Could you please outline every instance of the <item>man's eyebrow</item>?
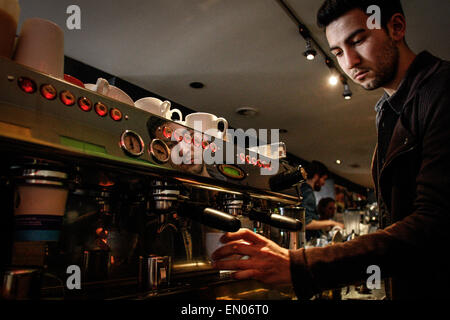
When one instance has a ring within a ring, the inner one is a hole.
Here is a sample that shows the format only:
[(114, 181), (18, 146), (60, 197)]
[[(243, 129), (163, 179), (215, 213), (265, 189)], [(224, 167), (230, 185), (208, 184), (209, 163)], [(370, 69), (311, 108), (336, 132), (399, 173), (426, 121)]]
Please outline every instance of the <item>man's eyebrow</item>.
[[(358, 34), (366, 31), (366, 30), (362, 28), (360, 29), (359, 29), (351, 33), (344, 41), (345, 44), (347, 42)], [(335, 49), (340, 49), (340, 47), (338, 46), (334, 46), (330, 48), (330, 51), (337, 50)]]

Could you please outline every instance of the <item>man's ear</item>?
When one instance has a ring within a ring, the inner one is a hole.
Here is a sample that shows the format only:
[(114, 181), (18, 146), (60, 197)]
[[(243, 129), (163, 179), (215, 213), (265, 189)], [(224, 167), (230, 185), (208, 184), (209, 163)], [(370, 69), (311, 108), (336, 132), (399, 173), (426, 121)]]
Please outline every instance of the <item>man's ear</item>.
[(396, 41), (394, 42), (399, 42), (404, 40), (406, 32), (406, 20), (403, 14), (399, 13), (397, 13), (392, 16), (387, 25), (388, 33), (392, 40)]

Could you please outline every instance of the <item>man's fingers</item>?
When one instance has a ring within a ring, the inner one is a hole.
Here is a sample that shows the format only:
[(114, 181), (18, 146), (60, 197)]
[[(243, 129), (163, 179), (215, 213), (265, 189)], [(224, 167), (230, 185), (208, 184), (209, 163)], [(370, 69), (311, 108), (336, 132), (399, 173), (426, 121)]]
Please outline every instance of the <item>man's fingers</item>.
[(228, 256), (238, 254), (243, 255), (247, 255), (251, 256), (255, 254), (256, 253), (258, 249), (252, 246), (247, 243), (244, 243), (240, 241), (235, 241), (227, 243), (215, 251), (214, 251), (211, 257), (214, 260), (222, 259), (228, 257)]
[(229, 242), (235, 240), (243, 240), (247, 241), (251, 243), (258, 244), (266, 243), (267, 239), (245, 228), (241, 228), (239, 231), (232, 233), (228, 232), (223, 235), (219, 240), (223, 243)]
[(237, 271), (232, 274), (232, 276), (233, 278), (238, 280), (251, 279), (256, 279), (258, 272), (257, 270), (253, 269), (249, 269), (247, 270)]
[(257, 263), (255, 260), (250, 259), (247, 259), (243, 260), (220, 260), (214, 261), (214, 265), (213, 263), (214, 268), (222, 270), (239, 270), (258, 269), (260, 264), (261, 263)]

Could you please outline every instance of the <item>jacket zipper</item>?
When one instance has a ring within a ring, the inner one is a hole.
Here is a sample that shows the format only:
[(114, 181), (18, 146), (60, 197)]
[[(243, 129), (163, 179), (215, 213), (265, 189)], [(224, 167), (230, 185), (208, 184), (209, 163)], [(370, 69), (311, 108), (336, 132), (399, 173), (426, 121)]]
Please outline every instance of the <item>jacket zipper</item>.
[(389, 166), (393, 161), (402, 155), (411, 151), (415, 149), (417, 145), (415, 144), (409, 148), (408, 149), (398, 153), (392, 158), (391, 158), (389, 162), (385, 163), (382, 168), (378, 177), (378, 182), (379, 192), (384, 204), (386, 212), (387, 211), (388, 212), (386, 224), (387, 225), (383, 227), (386, 227), (392, 224), (392, 215), (391, 211), (387, 208), (386, 202), (381, 191), (380, 180), (383, 172), (385, 168)]

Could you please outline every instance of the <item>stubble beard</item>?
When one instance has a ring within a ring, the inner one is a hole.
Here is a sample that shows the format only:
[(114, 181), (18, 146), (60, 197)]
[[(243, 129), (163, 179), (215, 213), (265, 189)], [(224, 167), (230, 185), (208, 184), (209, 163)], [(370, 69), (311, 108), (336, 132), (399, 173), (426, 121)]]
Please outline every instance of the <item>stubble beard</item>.
[(321, 186), (319, 182), (315, 182), (314, 187), (314, 191), (319, 192), (321, 191)]
[(399, 61), (399, 51), (393, 40), (389, 38), (380, 52), (377, 56), (378, 65), (377, 70), (373, 70), (375, 73), (375, 79), (365, 84), (361, 84), (363, 88), (370, 91), (375, 90), (386, 85), (392, 81), (395, 77), (398, 69)]

